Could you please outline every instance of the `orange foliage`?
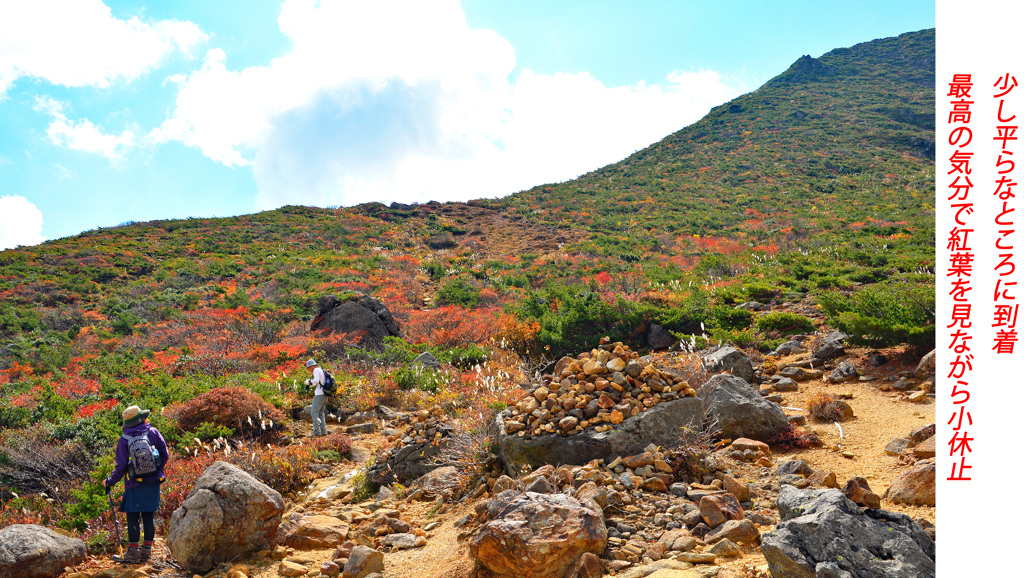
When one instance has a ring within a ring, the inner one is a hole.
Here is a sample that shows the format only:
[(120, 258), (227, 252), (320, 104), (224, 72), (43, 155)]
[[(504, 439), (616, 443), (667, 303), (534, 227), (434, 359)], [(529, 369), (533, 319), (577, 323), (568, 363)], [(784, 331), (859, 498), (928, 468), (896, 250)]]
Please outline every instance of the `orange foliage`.
[(404, 329), (410, 342), (417, 343), (427, 342), (446, 347), (465, 345), (472, 343), (483, 343), (495, 336), (501, 330), (503, 317), (507, 317), (496, 307), (481, 308), (472, 310), (453, 305), (427, 311), (411, 311)]

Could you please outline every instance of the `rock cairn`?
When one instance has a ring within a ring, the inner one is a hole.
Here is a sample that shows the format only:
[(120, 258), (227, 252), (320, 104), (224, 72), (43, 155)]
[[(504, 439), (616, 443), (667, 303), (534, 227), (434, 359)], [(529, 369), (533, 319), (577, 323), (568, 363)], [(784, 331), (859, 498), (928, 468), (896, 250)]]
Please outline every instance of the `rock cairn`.
[(528, 391), (529, 395), (511, 408), (511, 415), (505, 422), (505, 431), (510, 435), (527, 436), (554, 433), (567, 436), (578, 434), (590, 427), (600, 432), (611, 429), (628, 417), (637, 415), (661, 402), (696, 395), (683, 376), (642, 361), (638, 353), (619, 342), (612, 343), (608, 338), (602, 338), (598, 347), (575, 358), (563, 357), (556, 365), (552, 374), (542, 376), (540, 383)]

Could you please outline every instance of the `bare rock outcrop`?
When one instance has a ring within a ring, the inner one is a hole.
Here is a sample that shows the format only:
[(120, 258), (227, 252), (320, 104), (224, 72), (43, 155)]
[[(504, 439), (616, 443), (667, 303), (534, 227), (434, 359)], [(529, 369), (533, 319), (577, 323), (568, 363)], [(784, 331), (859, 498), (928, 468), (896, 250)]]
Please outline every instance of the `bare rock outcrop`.
[(208, 468), (198, 479), (195, 486), (183, 503), (171, 516), (166, 542), (171, 553), (183, 568), (190, 572), (204, 573), (221, 563), (243, 558), (260, 550), (274, 549), (284, 509), (284, 503), (280, 494), (236, 466), (219, 461)]

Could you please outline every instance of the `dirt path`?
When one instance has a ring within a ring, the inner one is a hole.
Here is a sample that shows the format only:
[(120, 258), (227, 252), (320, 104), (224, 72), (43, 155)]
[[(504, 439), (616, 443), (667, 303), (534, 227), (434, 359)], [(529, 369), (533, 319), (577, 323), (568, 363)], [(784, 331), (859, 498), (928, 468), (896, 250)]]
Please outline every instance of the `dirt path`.
[(468, 540), (462, 541), (457, 540), (460, 530), (454, 527), (454, 522), (473, 511), (472, 505), (463, 504), (444, 514), (429, 521), (424, 515), (424, 522), (435, 521), (443, 521), (441, 525), (427, 532), (428, 542), (424, 548), (406, 550), (386, 555), (384, 578), (463, 578), (469, 574), (473, 567), (468, 554)]
[[(839, 486), (853, 476), (861, 476), (866, 479), (874, 492), (881, 496), (896, 477), (908, 469), (908, 465), (900, 465), (896, 456), (887, 455), (883, 449), (894, 438), (904, 436), (916, 428), (933, 423), (935, 419), (934, 399), (919, 404), (901, 400), (901, 394), (879, 391), (877, 381), (838, 385), (823, 384), (801, 384), (801, 391), (785, 394), (783, 405), (805, 408), (807, 395), (816, 388), (834, 394), (852, 394), (852, 399), (845, 400), (854, 408), (854, 419), (841, 423), (843, 439), (835, 425), (811, 421), (811, 426), (823, 443), (823, 447), (795, 451), (782, 454), (788, 459), (803, 459), (818, 469), (835, 472)], [(898, 505), (883, 499), (882, 508), (907, 514), (913, 517), (921, 517), (935, 523), (935, 508)], [(854, 458), (850, 459), (840, 455), (843, 450), (854, 453)], [(802, 412), (786, 411), (791, 415)]]

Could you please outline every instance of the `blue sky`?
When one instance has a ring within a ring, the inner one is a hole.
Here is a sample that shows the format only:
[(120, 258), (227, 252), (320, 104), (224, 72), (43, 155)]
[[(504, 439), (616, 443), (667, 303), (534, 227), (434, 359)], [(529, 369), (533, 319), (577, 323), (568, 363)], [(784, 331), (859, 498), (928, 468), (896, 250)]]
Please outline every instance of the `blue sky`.
[(830, 49), (935, 26), (935, 3), (914, 0), (829, 3), (744, 1), (516, 2), (429, 0), (357, 2), (346, 0), (181, 0), (162, 2), (79, 0), (0, 1), (0, 248), (29, 244), (128, 221), (242, 214), (293, 204), (332, 206), (378, 201), (462, 200), (506, 194), (539, 184), (566, 180), (617, 160), (699, 119), (710, 108), (761, 85), (804, 54), (819, 56)]

